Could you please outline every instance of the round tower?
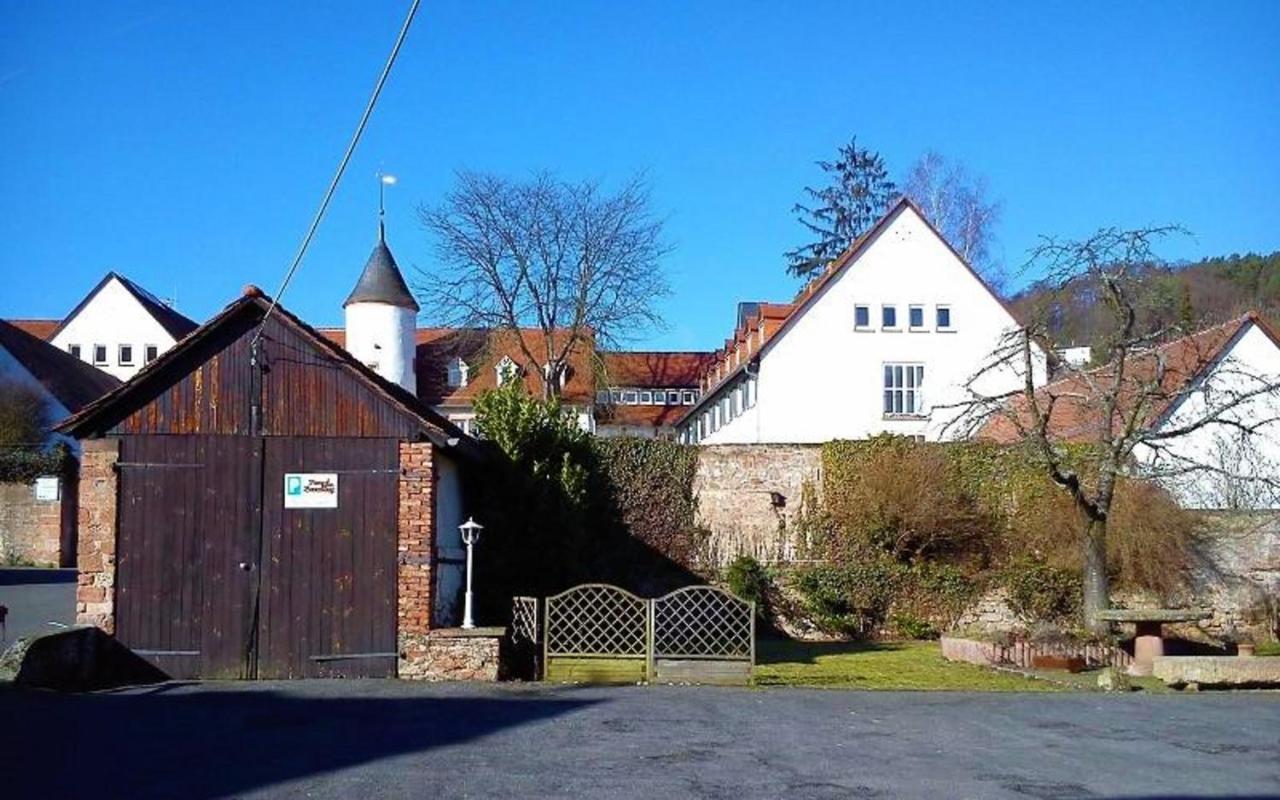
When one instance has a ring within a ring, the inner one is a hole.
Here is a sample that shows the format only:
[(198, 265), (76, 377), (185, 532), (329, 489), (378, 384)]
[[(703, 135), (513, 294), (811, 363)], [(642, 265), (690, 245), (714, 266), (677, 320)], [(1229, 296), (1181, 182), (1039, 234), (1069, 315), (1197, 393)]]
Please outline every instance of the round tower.
[(414, 368), (416, 316), (420, 308), (410, 292), (391, 252), (386, 244), (384, 227), (380, 223), (378, 240), (355, 287), (344, 303), (345, 319), (345, 347), (353, 356), (383, 377), (416, 395), (416, 376)]

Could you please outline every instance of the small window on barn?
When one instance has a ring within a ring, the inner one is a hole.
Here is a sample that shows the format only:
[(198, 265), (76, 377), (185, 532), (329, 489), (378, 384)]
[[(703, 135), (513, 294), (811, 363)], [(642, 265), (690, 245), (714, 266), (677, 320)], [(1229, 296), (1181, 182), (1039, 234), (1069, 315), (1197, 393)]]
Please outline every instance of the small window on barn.
[(131, 345), (122, 344), (118, 346), (118, 364), (122, 366), (132, 366), (134, 362), (133, 349)]
[(96, 365), (107, 365), (107, 349), (106, 345), (95, 344), (93, 347), (93, 363)]
[(447, 380), (449, 388), (461, 388), (468, 386), (469, 376), (469, 368), (465, 361), (460, 358), (455, 358), (448, 364), (447, 373)]
[(149, 363), (153, 361), (158, 357), (159, 349), (157, 345), (151, 344), (145, 346), (144, 351), (144, 363)]
[(68, 347), (69, 354), (76, 358), (81, 358), (81, 346), (78, 344), (70, 344)]

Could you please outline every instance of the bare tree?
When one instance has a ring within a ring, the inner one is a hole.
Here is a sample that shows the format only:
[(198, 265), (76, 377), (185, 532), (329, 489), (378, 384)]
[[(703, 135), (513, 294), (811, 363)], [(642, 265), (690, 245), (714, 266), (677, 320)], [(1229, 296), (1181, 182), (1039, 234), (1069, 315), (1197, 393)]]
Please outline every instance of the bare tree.
[[(1099, 633), (1108, 628), (1096, 615), (1110, 605), (1106, 549), (1107, 527), (1119, 480), (1131, 476), (1154, 479), (1178, 493), (1180, 481), (1203, 486), (1216, 480), (1234, 488), (1246, 483), (1276, 501), (1280, 480), (1276, 472), (1237, 455), (1225, 460), (1219, 446), (1224, 439), (1257, 454), (1266, 441), (1272, 449), (1280, 445), (1280, 377), (1225, 355), (1232, 341), (1253, 318), (1244, 318), (1193, 334), (1178, 323), (1140, 326), (1140, 312), (1150, 290), (1151, 267), (1159, 263), (1152, 244), (1179, 230), (1173, 226), (1128, 231), (1106, 229), (1081, 242), (1046, 239), (1033, 252), (1029, 267), (1043, 269), (1046, 286), (1067, 287), (1083, 275), (1100, 287), (1098, 302), (1109, 321), (1099, 343), (1105, 366), (1091, 369), (1062, 364), (1052, 381), (1037, 387), (1032, 367), (1039, 343), (1047, 341), (1051, 320), (1031, 310), (1021, 327), (1008, 333), (998, 349), (969, 382), (970, 399), (960, 419), (978, 435), (1000, 441), (1027, 443), (1056, 485), (1069, 494), (1081, 516), (1078, 534), (1084, 562), (1084, 607), (1086, 624)], [(1002, 395), (983, 395), (975, 389), (983, 374), (1013, 366), (1025, 376), (1019, 389)]]
[(989, 199), (985, 180), (972, 174), (963, 164), (948, 160), (936, 151), (928, 151), (914, 163), (903, 182), (903, 194), (912, 200), (959, 254), (996, 290), (1002, 289), (1006, 281), (1004, 271), (992, 253), (994, 229), (999, 220), (1001, 209), (999, 203)]
[(421, 223), (436, 238), (437, 267), (422, 274), (419, 289), (423, 308), (436, 313), (443, 324), (510, 332), (527, 360), (537, 366), (546, 398), (559, 395), (572, 352), (597, 340), (612, 345), (661, 322), (655, 302), (669, 292), (660, 263), (669, 250), (662, 240), (662, 222), (653, 216), (648, 188), (641, 178), (633, 178), (612, 194), (593, 182), (571, 183), (542, 172), (521, 183), (490, 174), (464, 171), (457, 173), (456, 184), (439, 205), (420, 207)]
[(8, 377), (0, 377), (0, 449), (40, 449), (47, 439), (51, 422), (48, 404), (43, 394), (30, 384)]

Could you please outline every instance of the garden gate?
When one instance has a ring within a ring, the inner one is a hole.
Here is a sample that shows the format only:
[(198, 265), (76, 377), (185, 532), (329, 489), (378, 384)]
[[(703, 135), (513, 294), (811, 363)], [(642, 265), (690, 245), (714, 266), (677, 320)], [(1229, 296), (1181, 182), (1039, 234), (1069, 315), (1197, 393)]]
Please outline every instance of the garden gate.
[(600, 683), (636, 683), (646, 681), (705, 683), (744, 683), (749, 682), (754, 661), (754, 605), (711, 585), (682, 588), (656, 599), (644, 599), (618, 587), (606, 584), (583, 584), (546, 599), (542, 665), (546, 681)]

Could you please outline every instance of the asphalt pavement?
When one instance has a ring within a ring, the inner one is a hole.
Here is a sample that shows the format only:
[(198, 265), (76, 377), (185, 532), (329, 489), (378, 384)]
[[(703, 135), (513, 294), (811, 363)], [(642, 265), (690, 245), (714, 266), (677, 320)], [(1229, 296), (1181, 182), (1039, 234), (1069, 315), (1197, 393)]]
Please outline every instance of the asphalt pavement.
[(929, 798), (1280, 797), (1280, 693), (1161, 695), (907, 693), (691, 687), (572, 688), (531, 685), (436, 685), (391, 681), (333, 681), (179, 684), (78, 696), (0, 688), (0, 760), (9, 765), (0, 779), (3, 795), (12, 798), (535, 798), (724, 798)]
[(8, 568), (0, 568), (0, 604), (8, 608), (4, 633), (0, 637), (0, 650), (18, 638), (34, 633), (49, 632), (61, 625), (68, 625), (74, 622), (77, 573), (74, 569)]

